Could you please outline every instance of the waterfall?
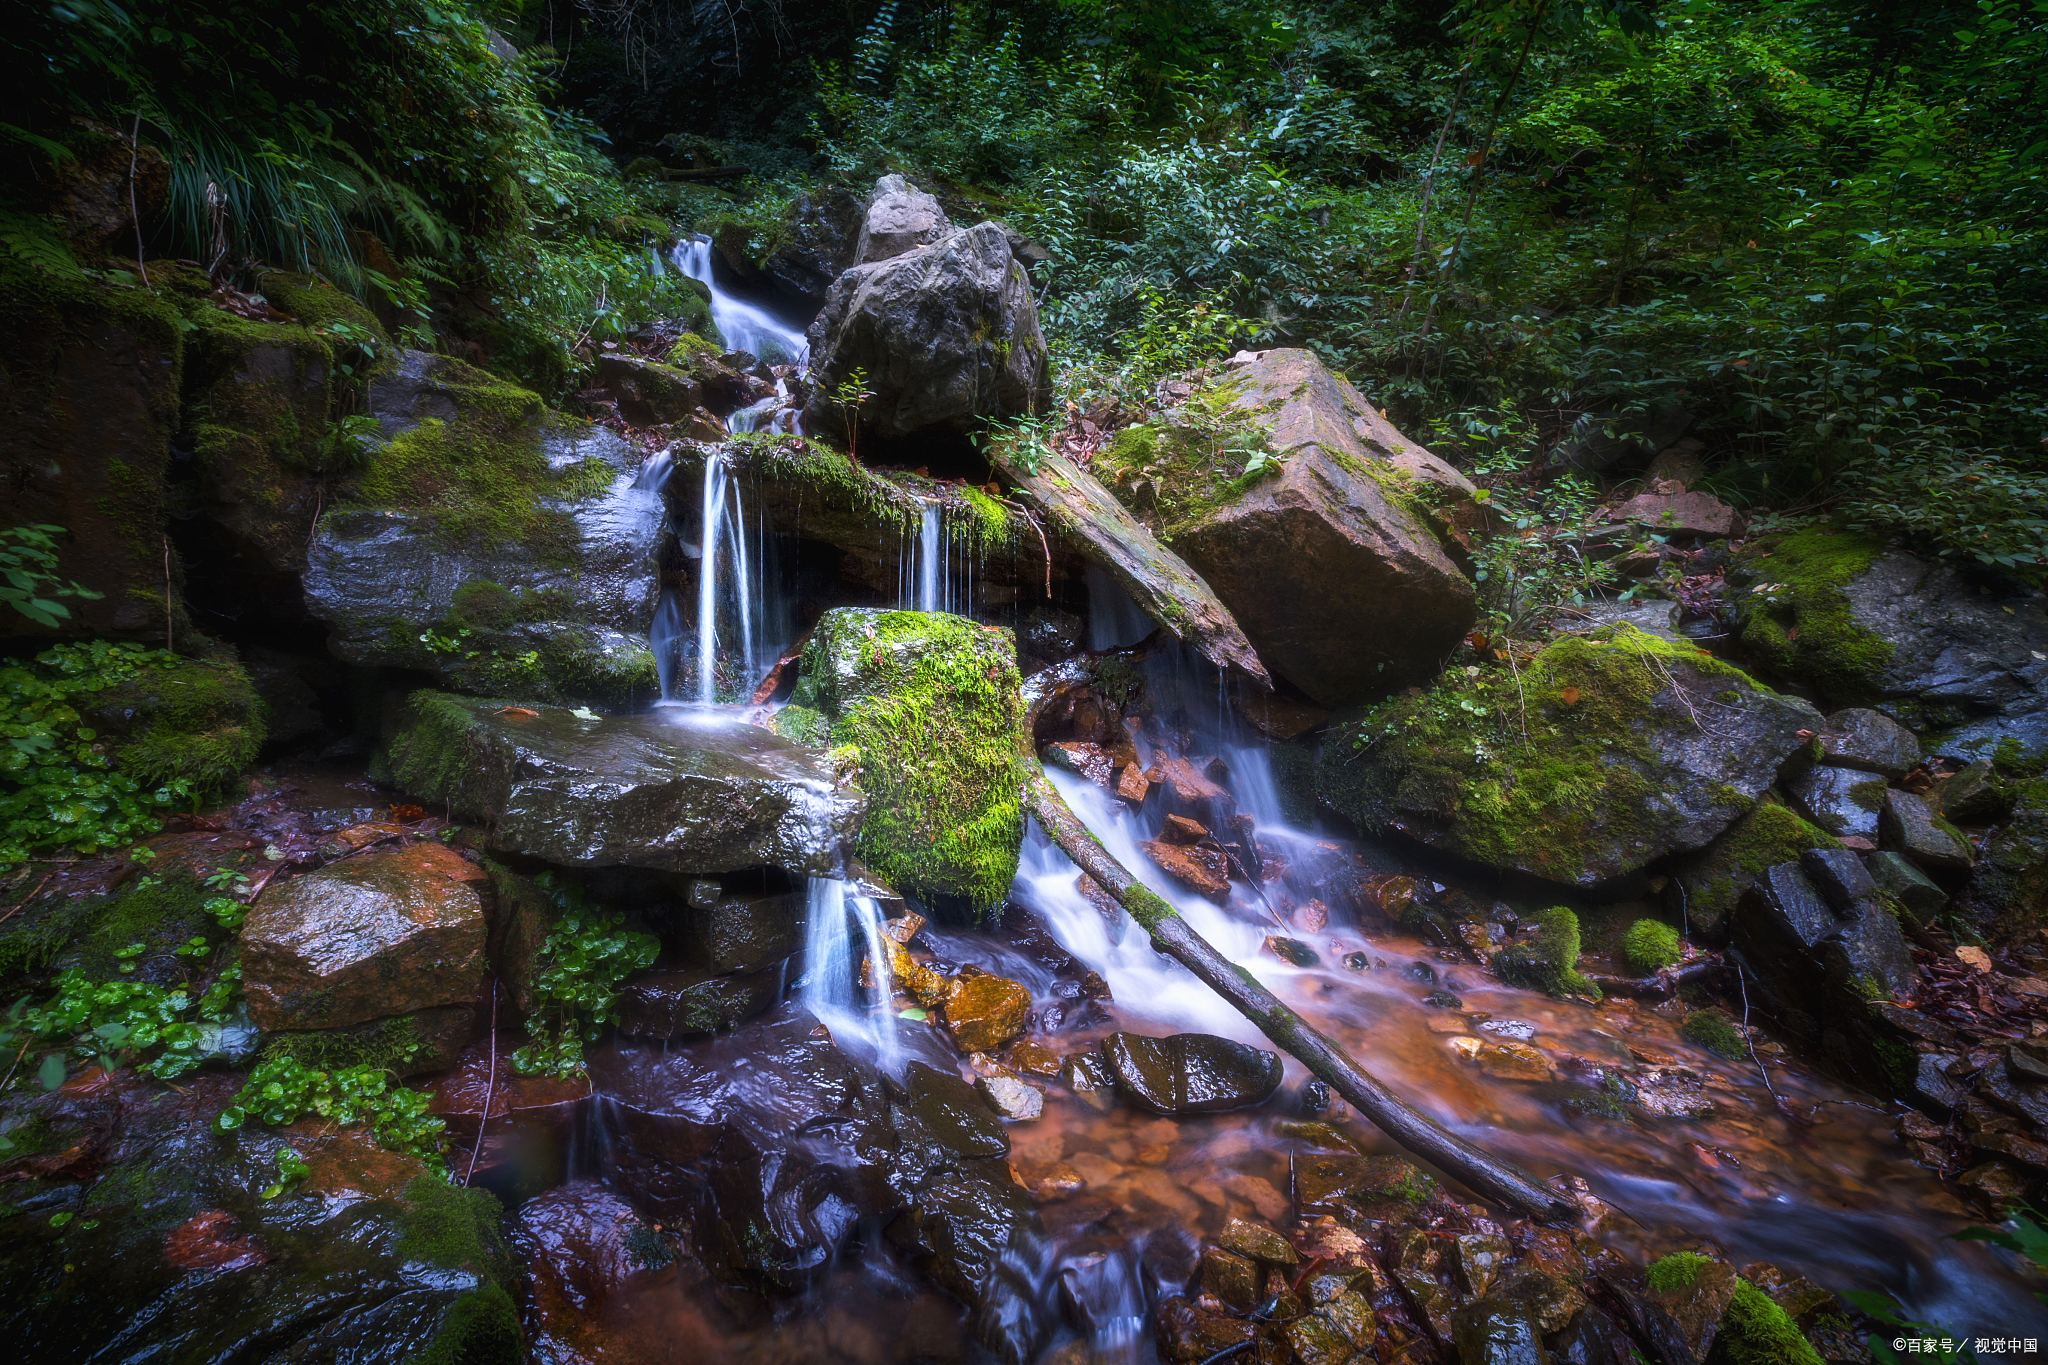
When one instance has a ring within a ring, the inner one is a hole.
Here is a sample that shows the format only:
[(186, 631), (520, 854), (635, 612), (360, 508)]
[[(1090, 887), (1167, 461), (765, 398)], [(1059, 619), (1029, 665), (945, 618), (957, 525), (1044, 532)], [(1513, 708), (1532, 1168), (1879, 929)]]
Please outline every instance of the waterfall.
[[(811, 877), (808, 888), (804, 974), (800, 987), (800, 1003), (831, 1030), (841, 1046), (857, 1041), (879, 1067), (892, 1074), (901, 1073), (901, 1050), (893, 1017), (887, 1011), (892, 986), (879, 906), (872, 897), (850, 892), (844, 880)], [(866, 1008), (855, 976), (857, 959), (850, 920), (857, 922), (882, 1009), (874, 1012)]]
[(939, 586), (943, 570), (942, 518), (939, 504), (935, 500), (925, 502), (922, 509), (920, 534), (918, 544), (918, 577), (917, 610), (927, 613), (941, 611)]
[(713, 279), (711, 239), (700, 236), (676, 244), (671, 259), (681, 273), (704, 284), (710, 292), (710, 309), (713, 322), (728, 349), (747, 351), (769, 364), (802, 364), (809, 348), (802, 332), (785, 324), (764, 310), (726, 294)]
[(897, 609), (972, 615), (972, 562), (964, 567), (964, 582), (956, 582), (952, 569), (949, 543), (945, 533), (944, 510), (938, 498), (923, 501), (918, 534), (915, 539), (903, 537), (899, 542)]

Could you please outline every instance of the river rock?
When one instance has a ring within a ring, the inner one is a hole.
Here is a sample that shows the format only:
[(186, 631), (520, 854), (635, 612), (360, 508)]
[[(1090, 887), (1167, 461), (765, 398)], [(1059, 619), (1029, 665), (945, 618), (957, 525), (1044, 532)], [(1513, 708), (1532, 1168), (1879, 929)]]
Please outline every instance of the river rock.
[(657, 493), (635, 487), (632, 448), (609, 430), (547, 411), (538, 397), (445, 357), (407, 351), (396, 368), (372, 381), (370, 409), (384, 436), (368, 455), (351, 505), (322, 516), (312, 539), (304, 581), (306, 610), (330, 626), (330, 649), (350, 663), (419, 670), (467, 691), (623, 703), (655, 695), (653, 660), (645, 644), (659, 594), (657, 552), (665, 529)]
[(1746, 546), (1729, 570), (1741, 643), (1768, 670), (1806, 683), (1840, 706), (1876, 706), (1918, 730), (1941, 732), (1933, 750), (1969, 759), (2000, 756), (2001, 748), (2018, 760), (2048, 752), (2048, 605), (2037, 592), (2008, 596), (1980, 592), (1957, 567), (1888, 548), (1876, 538), (1823, 531), (1807, 531)]
[(839, 871), (838, 850), (851, 836), (865, 801), (858, 791), (837, 786), (823, 757), (759, 728), (721, 717), (674, 711), (586, 719), (570, 710), (519, 708), (424, 691), (411, 695), (391, 730), (385, 752), (391, 779), (427, 804), (488, 828), (491, 847), (526, 853), (564, 866), (631, 866), (710, 874), (769, 865), (823, 876)]
[(1262, 1295), (1262, 1281), (1259, 1266), (1244, 1257), (1218, 1247), (1204, 1249), (1198, 1272), (1202, 1292), (1212, 1296), (1237, 1312), (1248, 1313), (1257, 1306)]
[(1168, 1116), (1221, 1112), (1264, 1103), (1279, 1086), (1283, 1070), (1278, 1055), (1212, 1035), (1185, 1032), (1158, 1039), (1130, 1033), (1115, 1033), (1102, 1043), (1102, 1055), (1115, 1075), (1123, 1096), (1139, 1107)]
[(606, 1304), (638, 1279), (648, 1278), (678, 1257), (676, 1247), (638, 1215), (630, 1203), (594, 1181), (576, 1180), (549, 1190), (520, 1204), (508, 1238), (522, 1272), (527, 1342), (536, 1359), (566, 1362), (601, 1360), (618, 1348)]
[(636, 355), (607, 353), (599, 358), (598, 383), (618, 406), (620, 416), (631, 426), (649, 426), (686, 421), (705, 401), (704, 388), (688, 373), (680, 369)]
[(753, 897), (726, 897), (721, 894), (707, 908), (693, 904), (682, 912), (678, 943), (698, 962), (720, 973), (758, 970), (787, 958), (802, 947), (807, 925), (807, 896), (800, 891), (780, 895)]
[(1007, 417), (1031, 411), (1042, 392), (1047, 353), (1029, 280), (999, 224), (983, 223), (881, 260), (854, 266), (833, 282), (822, 310), (809, 328), (813, 388), (802, 419), (806, 431), (844, 432), (845, 412), (833, 393), (857, 368), (872, 396), (857, 407), (860, 426), (888, 439), (937, 428), (962, 429), (975, 419)]
[(1528, 1304), (1503, 1297), (1486, 1299), (1458, 1308), (1451, 1316), (1452, 1336), (1461, 1365), (1546, 1365), (1550, 1357), (1544, 1347), (1542, 1333)]
[(618, 1026), (623, 1033), (637, 1038), (666, 1039), (723, 1031), (772, 1007), (791, 991), (801, 971), (801, 958), (790, 957), (756, 971), (721, 973), (696, 968), (656, 972), (627, 981), (618, 994)]
[(1473, 507), (1470, 482), (1389, 425), (1352, 387), (1305, 350), (1269, 350), (1219, 382), (1232, 410), (1252, 422), (1281, 463), (1279, 473), (1241, 485), (1218, 486), (1162, 518), (1161, 537), (1196, 570), (1243, 625), (1264, 664), (1322, 706), (1344, 706), (1429, 677), (1470, 626), (1476, 609), (1473, 588), (1439, 538)]
[(1732, 535), (1739, 519), (1734, 507), (1708, 493), (1696, 491), (1661, 492), (1652, 491), (1640, 493), (1609, 509), (1607, 514), (1610, 520), (1636, 523), (1657, 534), (1678, 537), (1722, 538)]
[(1043, 1091), (1013, 1074), (978, 1077), (975, 1088), (996, 1114), (1008, 1121), (1032, 1121), (1042, 1116), (1044, 1105)]
[(434, 1007), (474, 1003), (482, 983), (486, 923), (482, 901), (473, 884), (486, 880), (485, 872), (440, 844), (421, 842), (396, 850), (363, 854), (264, 890), (240, 931), (243, 985), (252, 1019), (266, 1031), (337, 1027)]
[(1895, 899), (1918, 923), (1929, 923), (1947, 906), (1948, 895), (1903, 855), (1895, 852), (1878, 852), (1868, 858), (1867, 867), (1876, 884)]
[(1865, 708), (1846, 708), (1828, 716), (1819, 738), (1823, 751), (1822, 764), (1879, 773), (1888, 783), (1899, 780), (1921, 762), (1922, 746), (1913, 732), (1881, 712)]
[(1941, 783), (1936, 792), (1936, 809), (1943, 820), (1966, 825), (1983, 825), (2003, 818), (2012, 811), (2012, 795), (1995, 775), (1991, 760), (1979, 758)]
[(874, 875), (905, 893), (960, 902), (977, 912), (1000, 904), (1016, 874), (1024, 819), (1013, 767), (1017, 754), (1030, 752), (1011, 632), (947, 614), (837, 607), (821, 616), (803, 652), (801, 674), (787, 711), (807, 710), (823, 716), (835, 746), (853, 746), (870, 813), (860, 829), (854, 850)]
[(913, 188), (900, 173), (879, 177), (869, 194), (853, 253), (854, 266), (885, 260), (939, 241), (953, 231), (950, 220), (934, 196)]
[(1924, 867), (1967, 870), (1974, 861), (1974, 854), (1967, 840), (1943, 819), (1920, 797), (1900, 789), (1885, 792), (1881, 829), (1886, 849), (1898, 852)]
[(1166, 841), (1140, 841), (1139, 846), (1149, 859), (1176, 882), (1199, 894), (1221, 903), (1227, 900), (1230, 888), (1228, 858), (1217, 846), (1181, 846)]
[[(1334, 809), (1375, 830), (1394, 830), (1442, 852), (1563, 882), (1592, 887), (1639, 871), (1656, 858), (1706, 847), (1757, 806), (1757, 799), (1802, 761), (1806, 732), (1817, 730), (1822, 719), (1808, 704), (1770, 692), (1720, 660), (1620, 626), (1556, 640), (1514, 675), (1507, 670), (1450, 675), (1429, 692), (1394, 698), (1326, 738), (1316, 769), (1317, 793)], [(1500, 715), (1525, 720), (1528, 741), (1500, 749), (1496, 736)]]
[(943, 1007), (945, 1021), (957, 1047), (964, 1053), (995, 1053), (1024, 1033), (1028, 1025), (1031, 995), (1028, 989), (1013, 980), (985, 973), (958, 976), (950, 983)]
[(1866, 771), (1850, 768), (1818, 765), (1786, 784), (1786, 790), (1807, 819), (1837, 838), (1860, 838), (1874, 848), (1879, 834), (1879, 819), (1886, 795), (1885, 780)]
[[(21, 1359), (65, 1361), (132, 1356), (146, 1342), (211, 1360), (266, 1360), (285, 1342), (316, 1340), (338, 1360), (455, 1359), (483, 1365), (518, 1365), (526, 1359), (508, 1259), (497, 1228), (503, 1210), (490, 1191), (454, 1187), (414, 1159), (380, 1148), (365, 1129), (312, 1120), (277, 1131), (248, 1126), (223, 1134), (215, 1124), (240, 1085), (236, 1077), (202, 1074), (172, 1091), (123, 1072), (93, 1085), (7, 1097), (7, 1127), (28, 1116), (47, 1134), (52, 1150), (90, 1153), (83, 1168), (0, 1185), (10, 1235), (0, 1245), (0, 1318)], [(304, 1182), (266, 1201), (260, 1193), (277, 1179), (278, 1155), (289, 1147), (310, 1167)]]
[(788, 292), (820, 305), (836, 277), (855, 262), (857, 245), (866, 223), (866, 209), (857, 193), (843, 186), (831, 185), (798, 195), (786, 216), (775, 247), (760, 265), (761, 273)]

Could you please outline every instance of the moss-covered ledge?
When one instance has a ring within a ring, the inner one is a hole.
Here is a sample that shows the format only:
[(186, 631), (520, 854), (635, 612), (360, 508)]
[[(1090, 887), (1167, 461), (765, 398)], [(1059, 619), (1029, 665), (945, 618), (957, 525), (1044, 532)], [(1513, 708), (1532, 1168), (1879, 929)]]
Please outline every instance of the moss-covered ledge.
[(1459, 669), (1371, 709), (1362, 718), (1332, 731), (1317, 766), (1317, 793), (1334, 809), (1373, 830), (1398, 832), (1461, 858), (1575, 885), (1593, 886), (1639, 871), (1658, 857), (1704, 847), (1747, 812), (1808, 743), (1798, 732), (1818, 730), (1821, 718), (1809, 706), (1761, 687), (1736, 668), (1701, 652), (1620, 625), (1557, 640), (1517, 668)]
[(1864, 705), (1884, 694), (1883, 676), (1893, 657), (1892, 645), (1855, 623), (1845, 588), (1874, 565), (1887, 548), (1881, 539), (1865, 535), (1813, 529), (1755, 541), (1737, 554), (1726, 577), (1734, 592), (1733, 611), (1739, 644), (1767, 675), (1809, 684), (1836, 706)]

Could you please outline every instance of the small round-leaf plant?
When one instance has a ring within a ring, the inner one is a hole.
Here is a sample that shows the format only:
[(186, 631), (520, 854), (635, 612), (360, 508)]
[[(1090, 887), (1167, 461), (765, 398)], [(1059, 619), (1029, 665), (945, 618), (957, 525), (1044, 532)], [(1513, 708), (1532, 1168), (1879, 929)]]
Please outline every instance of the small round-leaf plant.
[(514, 1067), (527, 1074), (573, 1076), (583, 1069), (583, 1044), (601, 1037), (604, 1026), (615, 1021), (618, 986), (630, 974), (651, 966), (659, 953), (659, 942), (653, 935), (625, 928), (622, 916), (593, 905), (579, 888), (544, 873), (535, 882), (561, 912), (539, 954), (531, 988), (535, 1004), (526, 1025), (531, 1041), (513, 1053)]

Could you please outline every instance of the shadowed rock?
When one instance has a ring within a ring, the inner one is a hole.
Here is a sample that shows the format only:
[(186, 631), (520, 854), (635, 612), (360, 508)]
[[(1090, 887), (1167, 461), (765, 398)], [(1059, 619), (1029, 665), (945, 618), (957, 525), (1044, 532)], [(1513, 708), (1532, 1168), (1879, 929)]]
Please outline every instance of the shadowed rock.
[(1212, 1035), (1185, 1033), (1157, 1039), (1129, 1033), (1116, 1033), (1102, 1043), (1102, 1055), (1114, 1073), (1124, 1096), (1140, 1107), (1168, 1116), (1219, 1112), (1261, 1104), (1279, 1087), (1283, 1069), (1277, 1054)]

